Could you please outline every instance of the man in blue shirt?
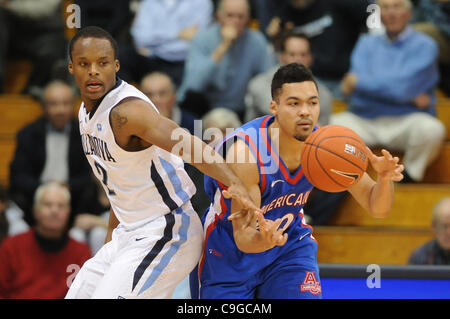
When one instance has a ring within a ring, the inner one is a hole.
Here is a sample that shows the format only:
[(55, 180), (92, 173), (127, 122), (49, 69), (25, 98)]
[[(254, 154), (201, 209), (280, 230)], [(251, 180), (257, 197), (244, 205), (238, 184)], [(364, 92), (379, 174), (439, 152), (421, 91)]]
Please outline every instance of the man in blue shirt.
[(130, 30), (134, 47), (122, 49), (120, 53), (121, 69), (119, 76), (126, 81), (140, 82), (143, 76), (153, 71), (160, 71), (169, 74), (177, 86), (181, 83), (184, 65), (192, 37), (200, 30), (209, 25), (213, 17), (213, 6), (211, 0), (142, 0)]
[(275, 64), (275, 60), (263, 35), (259, 31), (247, 29), (250, 13), (250, 8), (247, 0), (222, 0), (218, 3), (217, 12), (218, 23), (213, 25), (197, 34), (192, 41), (185, 67), (183, 81), (178, 94), (180, 100), (184, 100), (187, 90), (203, 93), (213, 108), (224, 107), (236, 111), (242, 118), (245, 108), (244, 98), (249, 80), (255, 75), (265, 71)]
[(434, 90), (438, 81), (437, 57), (438, 51), (436, 43), (429, 37), (412, 29), (408, 24), (411, 17), (411, 0), (379, 0), (381, 20), (385, 28), (385, 33), (380, 35), (365, 35), (360, 38), (352, 53), (350, 71), (344, 78), (341, 84), (342, 92), (350, 96), (349, 111), (333, 115), (330, 123), (349, 127), (362, 137), (368, 146), (379, 146), (404, 152), (405, 182), (422, 181), (427, 165), (438, 155), (445, 133), (445, 127), (436, 117)]

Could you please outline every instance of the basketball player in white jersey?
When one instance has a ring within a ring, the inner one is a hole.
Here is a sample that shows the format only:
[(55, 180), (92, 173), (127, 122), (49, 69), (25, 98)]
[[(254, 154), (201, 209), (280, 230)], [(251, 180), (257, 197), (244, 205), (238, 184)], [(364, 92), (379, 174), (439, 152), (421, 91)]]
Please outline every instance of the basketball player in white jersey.
[[(195, 192), (195, 187), (183, 168), (183, 158), (194, 158), (194, 149), (186, 147), (174, 156), (171, 152), (180, 140), (171, 139), (172, 132), (179, 127), (172, 121), (160, 115), (151, 101), (138, 89), (115, 77), (120, 66), (117, 57), (117, 44), (107, 32), (97, 27), (87, 27), (78, 31), (70, 42), (69, 51), (70, 56), (69, 71), (74, 77), (83, 101), (79, 111), (79, 124), (84, 151), (96, 177), (100, 179), (111, 203), (109, 226), (106, 243), (93, 258), (86, 262), (78, 273), (65, 298), (170, 298), (175, 288), (191, 271), (199, 260), (203, 238), (201, 224), (197, 214), (191, 206), (190, 199)], [(201, 154), (213, 154), (214, 163), (193, 163), (198, 169), (228, 186), (225, 196), (235, 198), (254, 214), (258, 209), (251, 200), (246, 189), (222, 158), (199, 139), (184, 131), (181, 141), (187, 141), (201, 145)]]

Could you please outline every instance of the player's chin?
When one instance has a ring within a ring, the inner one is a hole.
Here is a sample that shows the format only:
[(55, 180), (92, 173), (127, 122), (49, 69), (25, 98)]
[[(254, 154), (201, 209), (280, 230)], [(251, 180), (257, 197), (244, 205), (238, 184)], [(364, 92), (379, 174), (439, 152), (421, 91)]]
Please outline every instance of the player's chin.
[(308, 131), (303, 130), (300, 132), (296, 132), (298, 133), (294, 134), (294, 138), (298, 140), (299, 141), (304, 142), (311, 133), (312, 130), (306, 130)]
[(91, 100), (97, 100), (104, 96), (104, 90), (102, 89), (99, 90), (94, 92), (87, 90), (85, 90), (83, 95)]

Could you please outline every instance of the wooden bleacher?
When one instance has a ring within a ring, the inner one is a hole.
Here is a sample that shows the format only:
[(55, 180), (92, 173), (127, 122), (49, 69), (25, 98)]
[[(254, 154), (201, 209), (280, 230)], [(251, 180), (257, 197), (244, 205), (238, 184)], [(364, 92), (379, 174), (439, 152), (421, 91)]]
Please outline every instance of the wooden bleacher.
[(330, 226), (314, 227), (314, 236), (319, 243), (318, 254), (319, 263), (367, 264), (402, 265), (406, 264), (410, 254), (413, 250), (433, 237), (430, 228), (418, 228), (412, 229), (397, 227), (352, 227)]
[[(444, 122), (447, 130), (447, 139), (438, 157), (428, 168), (423, 182), (415, 184), (396, 184), (394, 205), (390, 215), (384, 219), (373, 218), (350, 196), (340, 205), (330, 222), (330, 226), (315, 227), (314, 235), (319, 243), (318, 261), (322, 263), (377, 264), (404, 265), (414, 249), (433, 238), (431, 227), (431, 221), (432, 209), (435, 203), (444, 196), (450, 196), (450, 99), (440, 94), (438, 98), (437, 109), (439, 119)], [(337, 99), (333, 106), (333, 112), (340, 112), (346, 109), (345, 103)], [(369, 166), (368, 174), (375, 175)], [(402, 154), (393, 153), (401, 158)]]
[(29, 97), (13, 94), (0, 95), (0, 176), (0, 183), (7, 186), (9, 185), (9, 165), (14, 155), (16, 144), (16, 134), (22, 127), (38, 118), (42, 113), (42, 109), (39, 103)]

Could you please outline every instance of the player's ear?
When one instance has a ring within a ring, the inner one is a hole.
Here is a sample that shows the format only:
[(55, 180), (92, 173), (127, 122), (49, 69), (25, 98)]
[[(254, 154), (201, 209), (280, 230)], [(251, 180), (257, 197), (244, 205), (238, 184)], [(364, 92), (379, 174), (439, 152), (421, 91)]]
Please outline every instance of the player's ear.
[(69, 61), (68, 65), (68, 69), (69, 73), (73, 75), (73, 71), (74, 73), (73, 69), (73, 65), (72, 61)]
[(278, 110), (278, 104), (275, 100), (271, 100), (269, 107), (270, 110), (273, 115), (276, 115)]
[(120, 69), (120, 63), (118, 59), (116, 59), (115, 62), (115, 72), (117, 73)]

